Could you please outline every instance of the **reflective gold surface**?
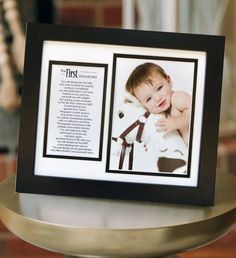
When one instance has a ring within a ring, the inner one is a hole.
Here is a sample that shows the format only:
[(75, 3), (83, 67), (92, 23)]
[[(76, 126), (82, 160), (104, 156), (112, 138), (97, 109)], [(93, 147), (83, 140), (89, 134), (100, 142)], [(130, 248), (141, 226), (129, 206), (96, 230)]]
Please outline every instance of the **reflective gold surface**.
[(0, 218), (7, 228), (19, 237), (37, 246), (64, 254), (76, 256), (136, 257), (158, 257), (181, 252), (204, 245), (216, 239), (229, 231), (236, 223), (236, 177), (230, 174), (219, 171), (217, 175), (215, 205), (211, 207), (201, 207), (181, 205), (139, 202), (94, 199), (75, 197), (69, 197), (27, 194), (20, 194), (14, 193), (15, 177), (9, 178), (0, 184)]

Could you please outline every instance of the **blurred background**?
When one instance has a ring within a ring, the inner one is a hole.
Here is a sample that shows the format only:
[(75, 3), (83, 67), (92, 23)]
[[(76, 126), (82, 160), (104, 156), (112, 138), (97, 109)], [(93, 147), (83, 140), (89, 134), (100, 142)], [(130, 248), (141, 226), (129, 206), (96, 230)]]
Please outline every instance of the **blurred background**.
[[(17, 153), (19, 130), (22, 86), (24, 54), (25, 26), (27, 21), (32, 22), (64, 24), (88, 26), (160, 31), (192, 33), (216, 35), (226, 35), (226, 41), (220, 123), (220, 129), (218, 149), (218, 159), (217, 168), (226, 170), (230, 173), (236, 174), (236, 103), (235, 99), (236, 95), (236, 50), (235, 46), (236, 36), (236, 0), (230, 0), (111, 0), (24, 0), (0, 0), (0, 181), (16, 172)], [(9, 232), (4, 226), (0, 224), (0, 257), (9, 258), (24, 257), (63, 257), (34, 247), (18, 239)], [(236, 258), (236, 248), (232, 247), (236, 239), (236, 234), (234, 230), (225, 237), (206, 247), (192, 252), (181, 254), (183, 258), (191, 257), (212, 258)]]

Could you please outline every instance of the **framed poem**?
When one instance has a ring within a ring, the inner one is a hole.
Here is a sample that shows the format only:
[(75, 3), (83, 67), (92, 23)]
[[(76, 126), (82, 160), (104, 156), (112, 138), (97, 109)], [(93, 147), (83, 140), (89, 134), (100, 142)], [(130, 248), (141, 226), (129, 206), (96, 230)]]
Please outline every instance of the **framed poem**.
[(224, 37), (220, 36), (159, 32), (39, 24), (29, 23), (27, 29), (22, 105), (16, 187), (16, 192), (82, 196), (89, 197), (177, 203), (196, 205), (214, 205), (214, 193), (220, 105), (224, 49)]

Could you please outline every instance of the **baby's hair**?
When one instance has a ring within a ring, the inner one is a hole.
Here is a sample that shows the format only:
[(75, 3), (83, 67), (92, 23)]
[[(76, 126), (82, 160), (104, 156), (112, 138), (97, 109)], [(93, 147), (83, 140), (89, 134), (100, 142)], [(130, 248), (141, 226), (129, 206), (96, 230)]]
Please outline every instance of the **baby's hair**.
[(143, 82), (147, 82), (151, 84), (152, 84), (152, 80), (151, 82), (150, 77), (154, 72), (161, 74), (165, 79), (168, 79), (168, 76), (165, 72), (162, 67), (154, 63), (150, 62), (146, 62), (138, 66), (133, 70), (128, 79), (126, 83), (125, 88), (127, 91), (133, 95), (135, 95), (134, 92), (135, 89)]

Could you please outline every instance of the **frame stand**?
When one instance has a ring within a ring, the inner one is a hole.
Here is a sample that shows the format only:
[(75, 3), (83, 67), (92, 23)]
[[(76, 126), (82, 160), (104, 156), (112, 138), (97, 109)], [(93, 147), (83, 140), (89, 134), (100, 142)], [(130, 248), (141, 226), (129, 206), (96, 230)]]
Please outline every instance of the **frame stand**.
[(183, 205), (109, 200), (99, 199), (62, 196), (41, 195), (31, 194), (20, 194), (15, 192), (15, 176), (8, 178), (0, 184), (0, 218), (2, 222), (12, 233), (30, 243), (42, 248), (66, 255), (76, 255), (81, 258), (98, 257), (144, 257), (177, 258), (176, 254), (205, 245), (217, 239), (234, 228), (236, 221), (236, 176), (226, 172), (218, 171), (216, 183), (215, 205), (208, 207), (200, 207)]

